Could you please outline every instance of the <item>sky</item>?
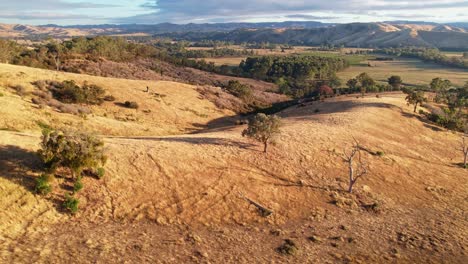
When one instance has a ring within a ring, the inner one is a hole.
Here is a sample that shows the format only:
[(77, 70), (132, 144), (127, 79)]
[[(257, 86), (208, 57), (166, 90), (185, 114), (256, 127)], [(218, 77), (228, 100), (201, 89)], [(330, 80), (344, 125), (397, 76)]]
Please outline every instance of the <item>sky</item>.
[(468, 22), (468, 0), (325, 0), (196, 0), (31, 0), (0, 0), (0, 23), (38, 24), (42, 25), (47, 24), (72, 25), (77, 24), (153, 24), (167, 22), (180, 24), (191, 23), (248, 22), (311, 21), (316, 21), (333, 23), (365, 22), (394, 20), (427, 21), (444, 23), (449, 22)]

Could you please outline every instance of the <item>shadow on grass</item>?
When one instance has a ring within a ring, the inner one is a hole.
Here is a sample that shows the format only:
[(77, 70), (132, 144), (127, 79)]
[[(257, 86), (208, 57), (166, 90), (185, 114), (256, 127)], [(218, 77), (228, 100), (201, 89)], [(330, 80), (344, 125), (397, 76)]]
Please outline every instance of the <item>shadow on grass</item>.
[(40, 158), (36, 152), (20, 148), (16, 146), (10, 145), (0, 146), (0, 177), (4, 178), (17, 184), (19, 184), (34, 193), (35, 182), (35, 178), (34, 173), (41, 172), (42, 168), (42, 162)]
[[(140, 140), (151, 141), (170, 142), (174, 142), (187, 143), (197, 145), (206, 145), (227, 146), (234, 146), (246, 149), (255, 148), (259, 147), (257, 145), (250, 143), (233, 140), (222, 138), (198, 137), (125, 137), (124, 139)], [(119, 137), (115, 138), (119, 140)]]
[[(43, 172), (43, 163), (38, 154), (34, 151), (32, 151), (11, 145), (7, 145), (5, 146), (0, 146), (0, 177), (19, 185), (23, 187), (32, 193), (36, 194), (35, 190), (37, 175)], [(60, 197), (52, 193), (43, 198), (51, 201), (59, 212), (64, 212), (62, 205), (63, 201)]]

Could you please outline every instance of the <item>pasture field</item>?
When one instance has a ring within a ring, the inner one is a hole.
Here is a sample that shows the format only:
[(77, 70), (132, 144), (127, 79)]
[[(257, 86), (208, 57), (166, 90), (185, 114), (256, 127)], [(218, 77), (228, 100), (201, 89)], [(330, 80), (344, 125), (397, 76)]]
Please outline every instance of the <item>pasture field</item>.
[[(454, 84), (460, 86), (464, 85), (468, 80), (468, 71), (463, 69), (459, 69), (426, 62), (416, 59), (397, 58), (393, 61), (364, 61), (361, 66), (352, 66), (344, 71), (338, 73), (338, 77), (345, 81), (354, 77), (363, 72), (367, 72), (371, 77), (380, 82), (386, 82), (389, 77), (393, 75), (400, 75), (406, 85), (428, 85), (432, 79), (438, 77), (450, 80)], [(368, 65), (369, 62), (371, 66)]]

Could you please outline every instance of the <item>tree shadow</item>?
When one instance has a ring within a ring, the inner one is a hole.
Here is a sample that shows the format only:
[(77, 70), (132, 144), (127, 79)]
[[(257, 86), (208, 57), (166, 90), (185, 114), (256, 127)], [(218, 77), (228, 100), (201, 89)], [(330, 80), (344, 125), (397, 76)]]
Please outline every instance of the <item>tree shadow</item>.
[[(257, 147), (257, 145), (250, 143), (233, 140), (222, 138), (198, 137), (125, 137), (125, 139), (138, 140), (152, 141), (171, 142), (176, 142), (187, 143), (197, 145), (206, 145), (229, 146), (235, 146), (240, 148), (249, 149), (253, 147)], [(118, 139), (120, 138), (115, 138)]]
[[(9, 145), (4, 146), (0, 146), (0, 177), (19, 185), (23, 187), (32, 193), (35, 193), (37, 174), (42, 173), (44, 168), (43, 163), (37, 152), (21, 148), (17, 146)], [(65, 212), (63, 206), (63, 199), (61, 199), (59, 195), (52, 193), (44, 198), (52, 202), (57, 211), (61, 212)]]
[(422, 116), (420, 116), (414, 113), (410, 113), (404, 112), (402, 110), (402, 116), (404, 117), (413, 119), (414, 118), (422, 122), (425, 127), (437, 132), (441, 132), (445, 130), (446, 129), (442, 128), (433, 122)]
[(40, 172), (43, 168), (41, 159), (36, 152), (20, 148), (16, 146), (10, 145), (0, 146), (0, 177), (1, 177), (20, 185), (33, 192), (35, 185), (35, 178), (34, 173)]

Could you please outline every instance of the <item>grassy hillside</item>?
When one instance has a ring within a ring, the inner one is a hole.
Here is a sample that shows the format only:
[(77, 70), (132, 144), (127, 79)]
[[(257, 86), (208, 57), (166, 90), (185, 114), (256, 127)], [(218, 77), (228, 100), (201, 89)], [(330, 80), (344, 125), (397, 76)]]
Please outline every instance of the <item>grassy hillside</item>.
[[(215, 104), (203, 98), (195, 86), (167, 81), (144, 81), (108, 78), (51, 71), (11, 65), (0, 64), (0, 92), (4, 94), (0, 99), (1, 104), (0, 113), (3, 117), (0, 121), (0, 128), (8, 130), (40, 130), (36, 123), (41, 122), (51, 125), (62, 125), (83, 127), (88, 130), (107, 135), (158, 135), (177, 134), (196, 129), (214, 119), (235, 114), (231, 111), (218, 108)], [(31, 102), (31, 92), (38, 89), (30, 83), (39, 80), (75, 80), (79, 85), (85, 82), (102, 86), (108, 94), (112, 95), (116, 98), (116, 102), (106, 102), (100, 106), (91, 106), (92, 114), (84, 118), (69, 114), (58, 113), (55, 109), (47, 107), (42, 109)], [(139, 110), (127, 109), (117, 104), (129, 101), (136, 101), (139, 105)], [(18, 95), (10, 88), (18, 85), (24, 86), (26, 93), (22, 96)], [(145, 92), (148, 85), (150, 92)]]
[[(52, 72), (1, 64), (2, 84), (0, 101), (3, 126), (13, 124), (7, 131), (0, 131), (0, 206), (1, 218), (0, 260), (7, 262), (89, 262), (108, 262), (117, 258), (133, 262), (151, 262), (162, 260), (170, 263), (193, 262), (263, 263), (271, 261), (305, 263), (312, 259), (318, 262), (362, 262), (381, 263), (408, 262), (435, 263), (439, 262), (462, 263), (466, 260), (467, 237), (468, 231), (464, 212), (468, 209), (466, 171), (457, 166), (462, 156), (457, 151), (459, 136), (418, 120), (399, 93), (361, 98), (341, 97), (290, 108), (280, 113), (283, 120), (282, 135), (267, 155), (260, 146), (241, 137), (242, 126), (225, 126), (195, 134), (185, 134), (198, 122), (205, 124), (230, 115), (230, 111), (222, 111), (206, 100), (191, 86), (168, 82), (132, 81)], [(94, 130), (104, 135), (109, 160), (106, 166), (107, 175), (100, 182), (90, 178), (82, 180), (86, 188), (79, 194), (81, 211), (73, 218), (63, 214), (55, 192), (45, 197), (32, 194), (34, 179), (39, 175), (37, 155), (40, 134), (34, 123), (38, 119), (53, 124), (61, 124)], [(136, 101), (145, 109), (152, 109), (150, 113), (124, 109), (110, 103), (94, 108), (95, 114), (85, 119), (47, 109), (36, 109), (25, 95), (23, 99), (4, 86), (21, 84), (32, 90), (31, 80), (50, 78), (92, 82), (101, 85), (118, 99)], [(353, 136), (366, 148), (363, 157), (370, 165), (370, 173), (358, 183), (355, 194), (346, 194), (347, 167), (338, 156), (349, 147)], [(299, 250), (292, 256), (283, 255), (275, 251), (285, 240), (292, 239)], [(270, 208), (275, 213), (266, 219), (244, 197)], [(155, 92), (167, 95), (159, 102), (141, 90), (149, 84)], [(115, 116), (129, 114), (136, 116), (137, 121), (119, 121)]]

